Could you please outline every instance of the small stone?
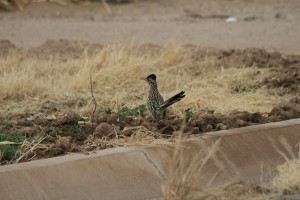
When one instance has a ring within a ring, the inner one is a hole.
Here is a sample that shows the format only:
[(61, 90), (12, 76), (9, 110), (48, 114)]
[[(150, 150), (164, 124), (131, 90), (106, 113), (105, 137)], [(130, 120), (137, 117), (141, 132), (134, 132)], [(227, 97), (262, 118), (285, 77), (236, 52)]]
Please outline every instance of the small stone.
[(137, 129), (135, 128), (137, 127), (125, 127), (122, 132), (123, 135), (129, 137), (133, 134), (134, 134)]
[(219, 130), (224, 130), (228, 129), (228, 126), (223, 124), (224, 123), (219, 123), (216, 125), (216, 129)]
[(245, 121), (241, 120), (242, 119), (237, 119), (236, 123), (235, 123), (237, 127), (244, 127), (246, 125)]
[(210, 124), (209, 123), (206, 127), (206, 131), (209, 132), (213, 130), (213, 126)]
[(52, 148), (51, 148), (49, 153), (53, 156), (57, 156), (63, 154), (64, 154), (64, 149), (58, 147), (54, 147)]
[(104, 122), (102, 123), (96, 127), (95, 132), (94, 130), (94, 135), (104, 136), (108, 136), (110, 134), (114, 131), (114, 127), (111, 125), (107, 123)]
[(191, 131), (192, 134), (199, 134), (200, 132), (199, 127), (193, 127)]
[(168, 135), (172, 135), (175, 130), (172, 126), (168, 125), (170, 126), (166, 126), (166, 127), (162, 129), (162, 134)]

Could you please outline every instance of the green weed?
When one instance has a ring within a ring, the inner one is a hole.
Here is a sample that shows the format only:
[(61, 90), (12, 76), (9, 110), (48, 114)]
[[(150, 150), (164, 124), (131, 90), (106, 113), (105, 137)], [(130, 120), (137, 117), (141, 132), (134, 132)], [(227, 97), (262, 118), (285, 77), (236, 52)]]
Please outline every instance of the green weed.
[(0, 134), (0, 142), (3, 141), (18, 142), (23, 142), (26, 138), (27, 137), (17, 134), (7, 134), (3, 133), (5, 134)]
[(143, 115), (147, 110), (147, 106), (145, 104), (141, 104), (143, 105), (140, 105), (135, 108), (134, 108), (138, 113), (139, 115)]
[[(0, 150), (2, 157), (0, 161), (10, 161), (13, 159), (18, 157), (19, 155), (19, 150), (21, 145), (17, 144), (0, 144)], [(0, 142), (4, 141), (8, 141), (12, 142), (21, 143), (26, 139), (25, 136), (20, 135), (16, 134), (6, 134), (1, 133), (0, 136)]]
[(255, 86), (248, 87), (244, 87), (237, 85), (238, 86), (233, 86), (231, 89), (231, 93), (255, 93), (257, 89), (257, 87)]
[(52, 137), (58, 137), (56, 136), (61, 134), (61, 133), (57, 128), (53, 127), (51, 127), (47, 132), (48, 135)]
[(184, 111), (185, 113), (185, 117), (186, 123), (194, 114), (191, 108), (189, 108)]
[(12, 123), (5, 121), (0, 121), (0, 126), (7, 126), (11, 127), (12, 125)]
[(108, 114), (112, 114), (113, 112), (113, 110), (111, 108), (107, 107), (108, 108), (104, 108), (103, 111), (104, 113)]
[(211, 109), (210, 109), (206, 107), (206, 108), (201, 109), (202, 112), (207, 112), (209, 114), (214, 114), (215, 112), (215, 110)]
[(136, 110), (126, 107), (124, 107), (120, 109), (117, 113), (118, 115), (127, 116), (134, 116), (138, 115), (138, 112)]
[(120, 109), (117, 113), (118, 115), (127, 116), (132, 116), (143, 115), (143, 113), (147, 111), (146, 105), (142, 104), (143, 105), (140, 105), (132, 109), (127, 107), (124, 107)]
[(1, 162), (4, 161), (10, 161), (14, 159), (15, 158), (19, 157), (19, 153), (20, 145), (0, 145), (0, 150), (2, 157)]
[(76, 133), (77, 134), (84, 134), (85, 130), (84, 127), (83, 127), (80, 125), (74, 125), (72, 128), (72, 132)]

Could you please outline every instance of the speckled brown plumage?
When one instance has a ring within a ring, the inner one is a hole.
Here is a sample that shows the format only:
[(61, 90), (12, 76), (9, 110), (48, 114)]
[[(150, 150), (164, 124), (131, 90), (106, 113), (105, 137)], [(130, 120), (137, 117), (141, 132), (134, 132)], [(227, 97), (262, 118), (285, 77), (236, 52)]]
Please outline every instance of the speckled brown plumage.
[(156, 81), (156, 76), (155, 74), (151, 74), (145, 78), (143, 78), (144, 81), (145, 79), (148, 83), (150, 87), (149, 94), (147, 100), (147, 105), (148, 111), (149, 111), (152, 118), (156, 121), (158, 121), (165, 118), (166, 116), (166, 108), (171, 105), (179, 101), (184, 97), (185, 97), (184, 91), (181, 92), (172, 97), (165, 101), (164, 100), (160, 93), (159, 93)]

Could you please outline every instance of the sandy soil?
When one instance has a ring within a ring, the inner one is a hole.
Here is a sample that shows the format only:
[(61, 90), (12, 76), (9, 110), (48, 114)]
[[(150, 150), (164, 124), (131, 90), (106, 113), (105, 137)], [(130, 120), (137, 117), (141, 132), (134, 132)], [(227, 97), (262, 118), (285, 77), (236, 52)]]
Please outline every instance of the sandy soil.
[[(139, 1), (127, 4), (109, 4), (111, 13), (100, 3), (90, 3), (86, 6), (72, 5), (64, 6), (54, 3), (38, 3), (27, 6), (23, 12), (0, 12), (0, 39), (10, 41), (19, 47), (30, 48), (40, 45), (49, 39), (83, 40), (92, 43), (108, 44), (115, 43), (147, 42), (157, 44), (163, 44), (169, 41), (174, 41), (179, 44), (194, 44), (202, 47), (229, 48), (242, 49), (252, 47), (289, 53), (299, 53), (300, 36), (299, 32), (300, 22), (300, 6), (297, 0), (291, 0), (287, 3), (282, 0), (275, 0), (271, 2), (266, 0), (262, 1), (255, 0), (251, 1), (236, 0), (232, 1), (222, 1), (218, 0), (208, 1), (198, 1), (194, 0), (184, 1), (180, 0), (172, 1)], [(224, 22), (230, 16), (236, 17), (238, 22), (228, 23)]]

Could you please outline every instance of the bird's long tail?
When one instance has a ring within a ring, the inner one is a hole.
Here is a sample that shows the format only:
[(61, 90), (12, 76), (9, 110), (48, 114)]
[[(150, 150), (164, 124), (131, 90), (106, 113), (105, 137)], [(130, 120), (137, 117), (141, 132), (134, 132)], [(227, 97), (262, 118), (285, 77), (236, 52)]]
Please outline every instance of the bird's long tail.
[(181, 92), (175, 95), (167, 100), (161, 105), (157, 108), (159, 109), (166, 108), (171, 105), (179, 101), (183, 98), (185, 97), (185, 93), (186, 92), (182, 91)]

